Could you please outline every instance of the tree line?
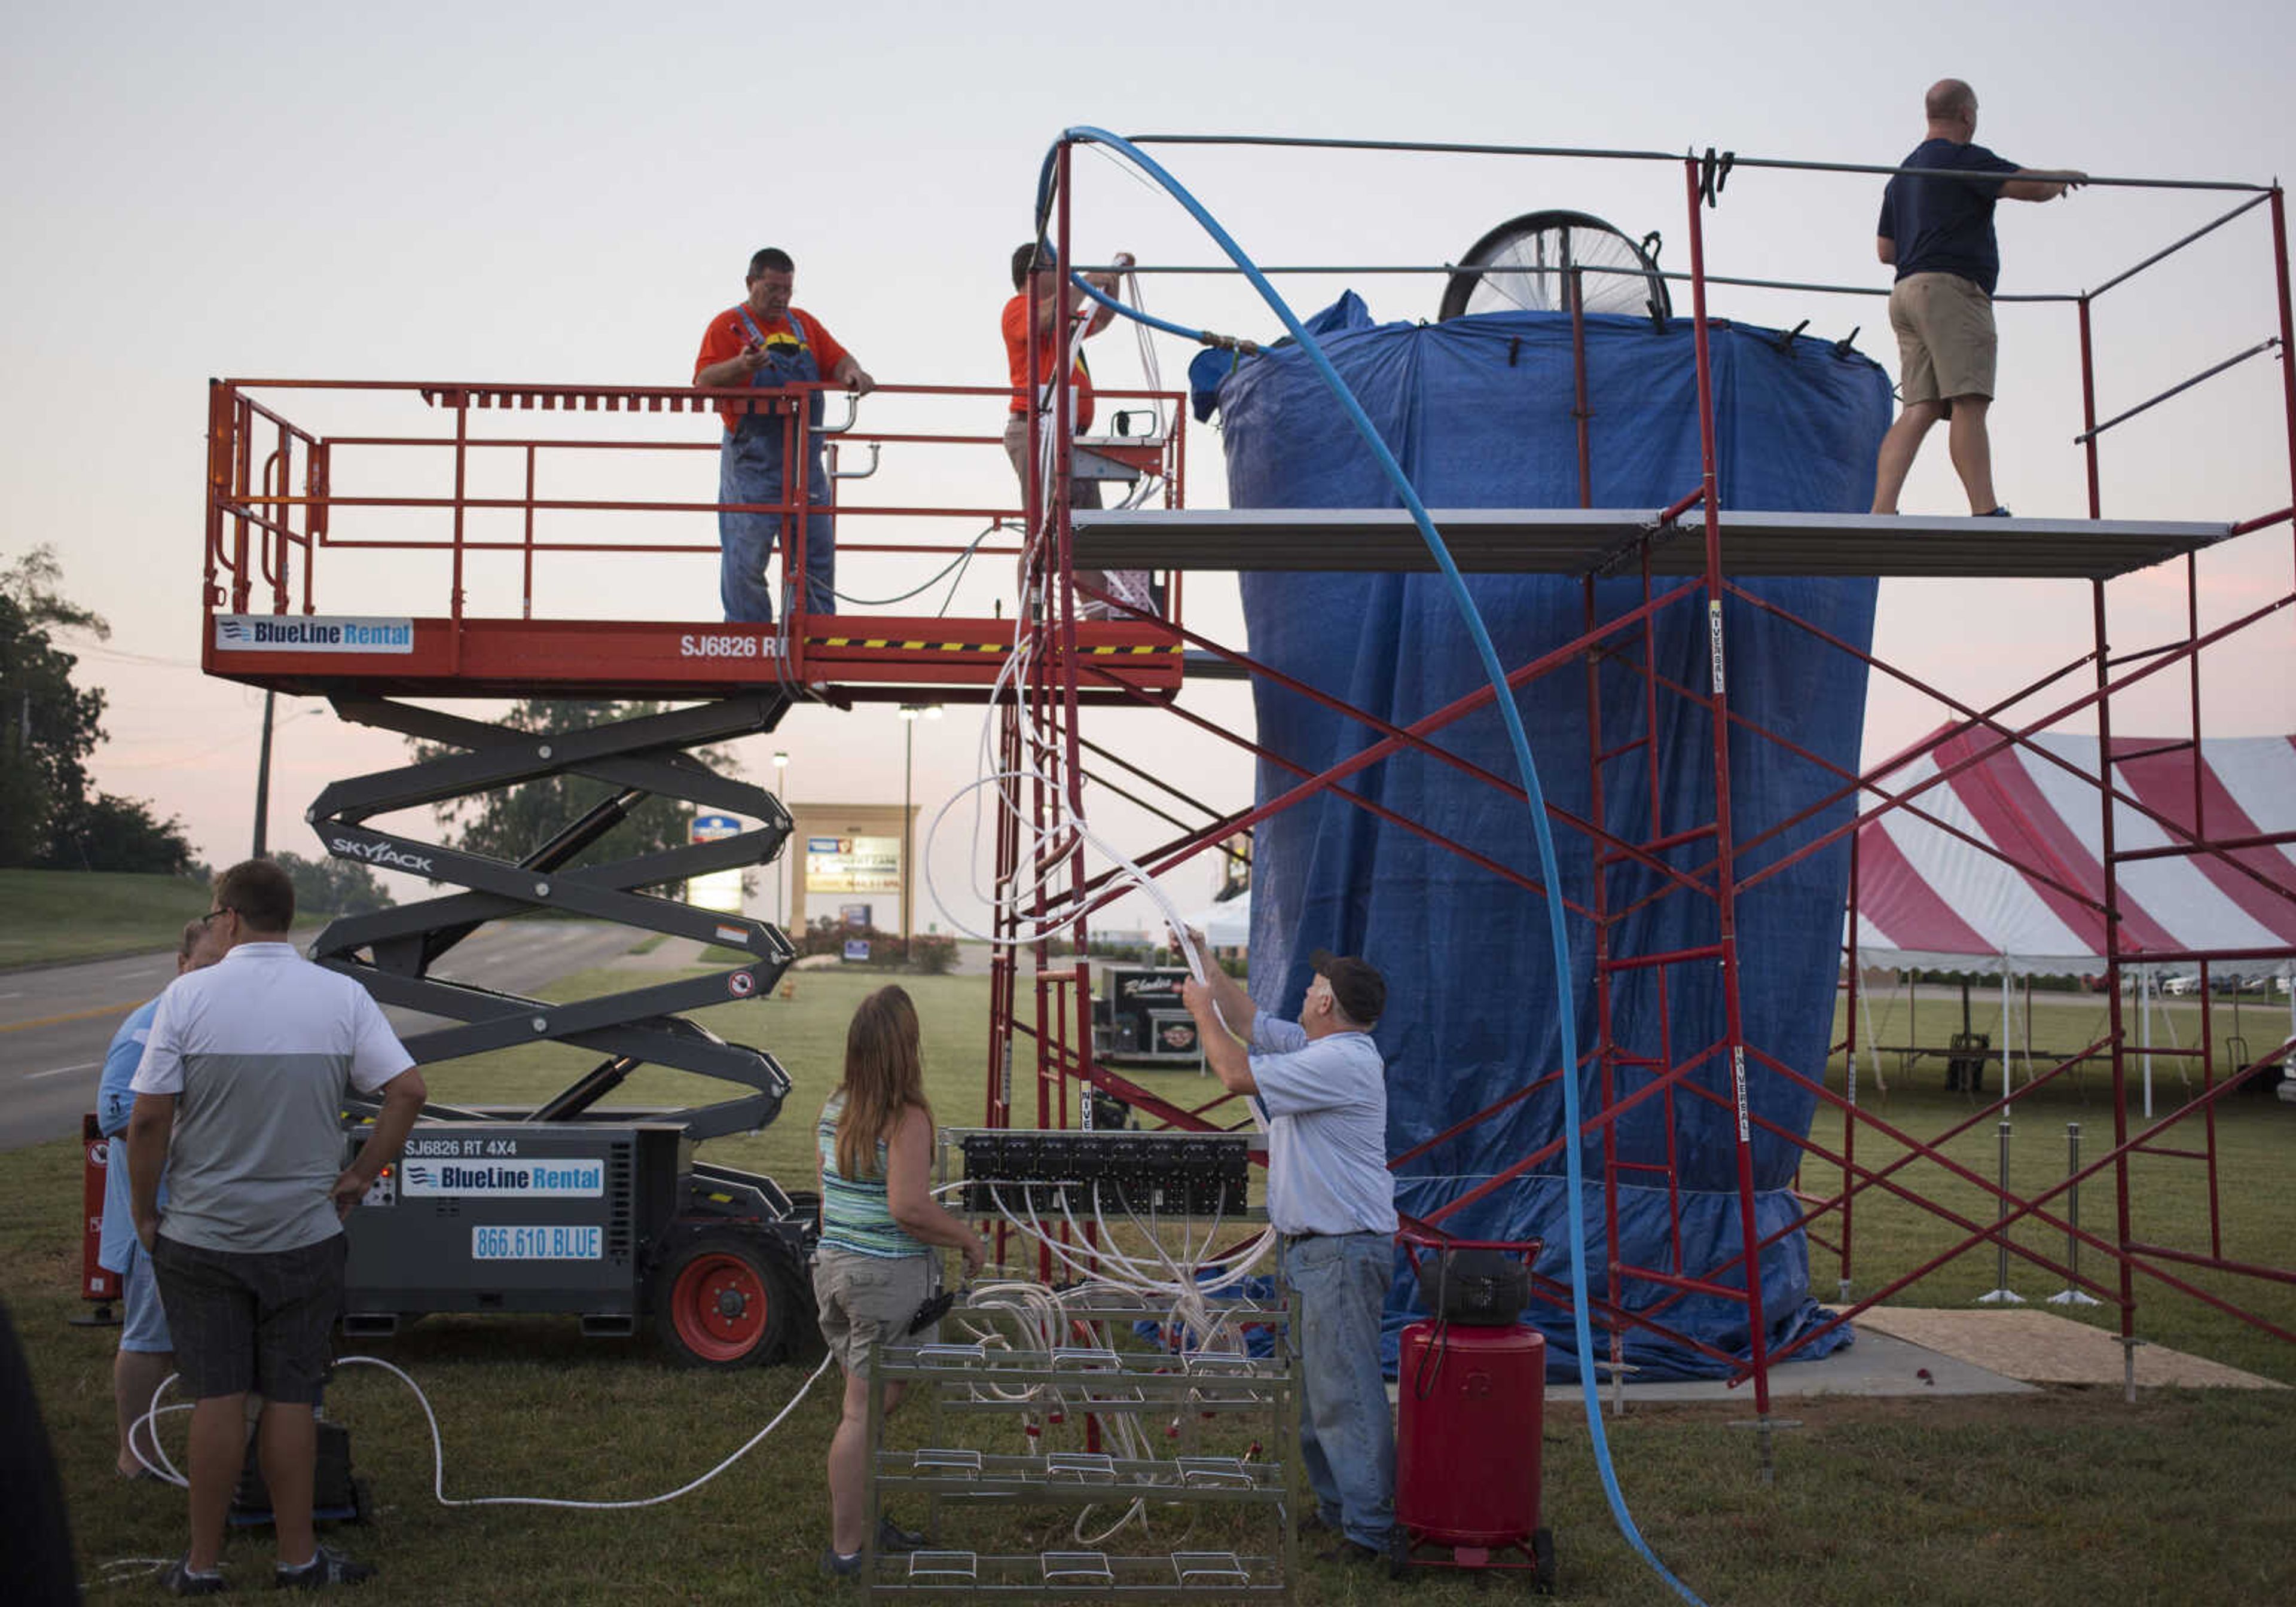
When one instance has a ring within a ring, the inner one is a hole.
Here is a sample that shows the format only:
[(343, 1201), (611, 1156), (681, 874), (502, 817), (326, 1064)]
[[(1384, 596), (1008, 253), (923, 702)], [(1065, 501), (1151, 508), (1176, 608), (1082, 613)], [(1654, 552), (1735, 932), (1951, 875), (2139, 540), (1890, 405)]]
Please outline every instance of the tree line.
[[(93, 783), (86, 762), (104, 739), (105, 692), (73, 682), (78, 658), (58, 640), (58, 633), (77, 631), (108, 640), (111, 629), (102, 617), (63, 595), (62, 568), (53, 545), (41, 545), (0, 567), (0, 867), (102, 871), (204, 876), (179, 817), (160, 818), (152, 802), (105, 792)], [(616, 790), (586, 776), (562, 775), (449, 803), (438, 809), (448, 844), (466, 851), (517, 860)], [(270, 856), (290, 871), (302, 907), (340, 914), (363, 913), (391, 903), (388, 892), (365, 865), (276, 850)], [(675, 799), (647, 795), (619, 824), (571, 861), (585, 865), (685, 843), (693, 808)], [(525, 700), (515, 704), (504, 723), (521, 730), (552, 733), (658, 712), (668, 705)], [(714, 767), (726, 765), (731, 755), (721, 748), (697, 756)], [(416, 758), (432, 757), (439, 750), (416, 742)]]
[(184, 874), (193, 869), (192, 850), (179, 818), (160, 819), (149, 801), (107, 793), (92, 784), (85, 762), (105, 736), (102, 725), (107, 700), (102, 689), (77, 687), (70, 677), (78, 659), (56, 642), (54, 632), (77, 629), (108, 639), (109, 625), (94, 612), (70, 602), (57, 589), (62, 575), (53, 547), (43, 544), (0, 570), (0, 866)]

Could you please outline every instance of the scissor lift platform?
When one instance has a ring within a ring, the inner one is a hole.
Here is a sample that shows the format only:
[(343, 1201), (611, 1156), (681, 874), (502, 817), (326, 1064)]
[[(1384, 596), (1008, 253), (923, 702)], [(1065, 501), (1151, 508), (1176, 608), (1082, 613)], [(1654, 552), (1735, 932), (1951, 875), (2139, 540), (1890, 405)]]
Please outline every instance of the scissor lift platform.
[[(203, 647), (203, 667), (209, 675), (294, 695), (699, 701), (803, 688), (831, 702), (906, 700), (923, 693), (939, 701), (981, 701), (1009, 668), (1014, 647), (1013, 621), (861, 615), (807, 618), (799, 627), (717, 622), (424, 618), (382, 619), (345, 616), (216, 613)], [(1076, 625), (1081, 694), (1088, 699), (1171, 693), (1182, 684), (1183, 645), (1178, 632), (1159, 621), (1085, 619)], [(354, 628), (374, 641), (372, 652), (344, 638)]]

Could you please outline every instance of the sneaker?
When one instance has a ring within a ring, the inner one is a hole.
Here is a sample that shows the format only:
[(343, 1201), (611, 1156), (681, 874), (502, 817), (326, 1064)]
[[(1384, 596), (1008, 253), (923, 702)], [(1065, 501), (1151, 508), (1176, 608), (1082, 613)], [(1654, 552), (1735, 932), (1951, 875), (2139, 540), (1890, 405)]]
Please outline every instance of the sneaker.
[(1382, 1561), (1382, 1554), (1377, 1549), (1349, 1538), (1341, 1540), (1336, 1545), (1320, 1551), (1316, 1554), (1319, 1562), (1349, 1564), (1374, 1564)]
[(1997, 505), (1981, 517), (1997, 518), (2009, 518), (2013, 516), (2009, 509), (2005, 505)]
[(174, 1596), (193, 1596), (223, 1593), (230, 1589), (229, 1582), (220, 1571), (200, 1573), (189, 1570), (187, 1554), (168, 1565), (158, 1577), (161, 1588)]
[(856, 1553), (849, 1556), (838, 1553), (833, 1546), (824, 1549), (819, 1568), (823, 1574), (832, 1578), (857, 1578), (862, 1572), (865, 1562), (865, 1553)]
[(274, 1588), (312, 1590), (340, 1586), (357, 1586), (374, 1577), (378, 1570), (374, 1566), (356, 1562), (321, 1544), (310, 1562), (296, 1569), (281, 1564), (275, 1568)]
[(900, 1527), (890, 1514), (882, 1515), (877, 1532), (877, 1547), (881, 1554), (910, 1553), (923, 1549), (929, 1545), (927, 1534)]

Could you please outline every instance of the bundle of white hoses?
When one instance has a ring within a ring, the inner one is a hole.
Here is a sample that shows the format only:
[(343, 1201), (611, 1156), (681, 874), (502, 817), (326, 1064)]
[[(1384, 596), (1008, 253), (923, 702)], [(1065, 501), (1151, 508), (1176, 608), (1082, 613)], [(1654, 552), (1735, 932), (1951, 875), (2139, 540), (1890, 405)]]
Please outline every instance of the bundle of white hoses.
[[(1084, 1250), (1085, 1229), (1062, 1196), (1062, 1217), (1066, 1236), (1047, 1227), (1032, 1206), (1007, 1201), (993, 1180), (988, 1191), (1002, 1217), (1025, 1238), (1042, 1248), (1075, 1282), (1058, 1291), (1034, 1281), (1001, 1280), (980, 1283), (971, 1291), (970, 1310), (1000, 1310), (1027, 1349), (1050, 1353), (1080, 1332), (1100, 1349), (1114, 1349), (1105, 1325), (1071, 1314), (1118, 1301), (1137, 1301), (1145, 1316), (1162, 1308), (1164, 1331), (1191, 1353), (1242, 1353), (1242, 1339), (1231, 1326), (1231, 1312), (1214, 1300), (1248, 1277), (1274, 1244), (1273, 1232), (1267, 1229), (1220, 1257), (1212, 1253), (1222, 1223), (1216, 1213), (1200, 1248), (1190, 1243), (1176, 1257), (1166, 1249), (1157, 1222), (1144, 1223), (1126, 1201), (1119, 1202), (1147, 1250), (1139, 1257), (1122, 1249), (1095, 1192), (1091, 1248)], [(1001, 1386), (992, 1382), (973, 1386), (975, 1398), (1043, 1408), (1022, 1418), (1023, 1434), (1041, 1433), (1040, 1416), (1067, 1410), (1071, 1405), (1054, 1385)], [(1124, 1460), (1152, 1461), (1156, 1453), (1136, 1414), (1119, 1413), (1096, 1417), (1103, 1438)], [(1146, 1503), (1135, 1498), (1109, 1527), (1087, 1534), (1092, 1507), (1079, 1512), (1071, 1531), (1078, 1544), (1098, 1546), (1136, 1520), (1147, 1526)], [(1008, 1349), (1013, 1341), (996, 1327), (967, 1317), (958, 1324), (976, 1344)]]
[[(976, 778), (943, 802), (926, 829), (922, 865), (929, 898), (959, 934), (998, 947), (1022, 948), (1053, 938), (1086, 911), (1073, 890), (1054, 890), (1042, 877), (1056, 873), (1079, 844), (1108, 860), (1119, 879), (1146, 897), (1181, 941), (1178, 947), (1192, 977), (1200, 984), (1209, 982), (1208, 959), (1188, 936), (1185, 916), (1143, 867), (1093, 832), (1081, 813), (1070, 809), (1063, 789), (1023, 755), (1017, 768), (999, 768), (994, 757), (998, 703), (1026, 681), (1034, 655), (1027, 623), (1040, 593), (1038, 581), (1024, 593), (1014, 625), (1013, 646), (990, 690), (976, 753)], [(934, 845), (949, 814), (967, 798), (972, 800), (972, 844), (966, 858), (972, 894), (1014, 926), (1011, 938), (972, 928), (952, 912), (936, 875)], [(1003, 892), (981, 881), (982, 793), (990, 789), (1019, 839), (1015, 865), (1038, 867), (1039, 881)], [(1019, 783), (1035, 782), (1049, 805), (1051, 819), (1040, 831), (1017, 793)], [(1214, 1012), (1234, 1037), (1249, 1042), (1251, 1022), (1231, 1023), (1214, 1000)]]

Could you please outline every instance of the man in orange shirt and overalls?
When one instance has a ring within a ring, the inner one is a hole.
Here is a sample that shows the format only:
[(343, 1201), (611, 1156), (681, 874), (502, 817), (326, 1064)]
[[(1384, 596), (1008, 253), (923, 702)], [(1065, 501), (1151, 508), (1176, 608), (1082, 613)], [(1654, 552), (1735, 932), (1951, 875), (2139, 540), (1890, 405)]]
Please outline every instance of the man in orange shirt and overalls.
[[(1032, 396), (1041, 397), (1058, 364), (1060, 348), (1070, 330), (1081, 325), (1080, 339), (1096, 335), (1112, 321), (1114, 310), (1097, 303), (1087, 315), (1083, 292), (1063, 283), (1052, 248), (1032, 242), (1016, 249), (1012, 258), (1012, 280), (1017, 293), (1006, 303), (1002, 316), (1002, 332), (1008, 358), (1009, 381), (1014, 391), (1003, 439), (1025, 495), (1029, 480), (1029, 413)], [(1105, 590), (1144, 608), (1152, 606), (1145, 573), (1082, 570), (1075, 577), (1081, 586)], [(1088, 430), (1095, 409), (1089, 368), (1079, 349), (1070, 373), (1072, 430), (1079, 438)], [(1096, 509), (1103, 506), (1098, 480), (1072, 475), (1070, 484), (1069, 506)], [(1037, 367), (1033, 384), (1029, 364), (1030, 280), (1036, 278)], [(1086, 280), (1111, 298), (1119, 291), (1116, 274), (1086, 274)], [(1078, 611), (1087, 615), (1106, 615), (1107, 605), (1087, 599)], [(1128, 266), (1129, 257), (1119, 253), (1117, 263)], [(1054, 415), (1048, 406), (1045, 416), (1048, 426)]]
[[(873, 380), (812, 316), (791, 306), (794, 266), (787, 252), (767, 247), (750, 260), (747, 299), (710, 320), (696, 359), (693, 383), (702, 388), (780, 387), (827, 379), (861, 395), (875, 388)], [(726, 430), (721, 447), (719, 503), (776, 504), (786, 500), (783, 456), (788, 419), (783, 414), (720, 409)], [(727, 509), (720, 509), (721, 599), (727, 621), (773, 622), (773, 598), (766, 578), (783, 515)], [(826, 511), (809, 511), (805, 517), (806, 613), (834, 614), (834, 520)], [(814, 391), (808, 400), (806, 499), (816, 510), (826, 506), (830, 488), (821, 434), (822, 393)]]

